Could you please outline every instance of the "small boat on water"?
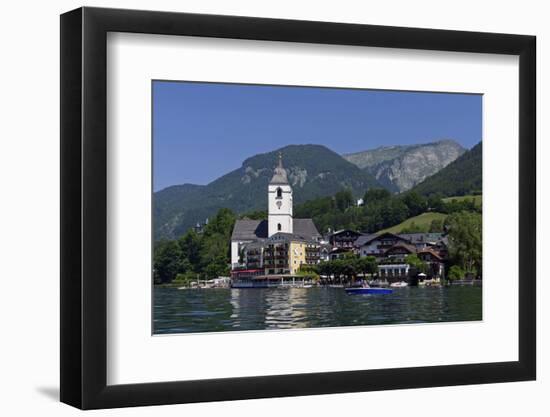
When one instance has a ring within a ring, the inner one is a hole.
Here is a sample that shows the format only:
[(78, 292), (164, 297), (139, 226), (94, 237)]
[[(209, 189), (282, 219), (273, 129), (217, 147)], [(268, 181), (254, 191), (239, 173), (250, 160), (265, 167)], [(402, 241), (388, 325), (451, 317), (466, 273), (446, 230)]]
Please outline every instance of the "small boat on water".
[(408, 283), (404, 281), (400, 281), (402, 282), (395, 282), (391, 284), (390, 285), (391, 288), (398, 288), (407, 287), (408, 285)]
[(394, 290), (387, 288), (365, 287), (357, 287), (353, 288), (345, 288), (346, 293), (349, 294), (391, 294)]

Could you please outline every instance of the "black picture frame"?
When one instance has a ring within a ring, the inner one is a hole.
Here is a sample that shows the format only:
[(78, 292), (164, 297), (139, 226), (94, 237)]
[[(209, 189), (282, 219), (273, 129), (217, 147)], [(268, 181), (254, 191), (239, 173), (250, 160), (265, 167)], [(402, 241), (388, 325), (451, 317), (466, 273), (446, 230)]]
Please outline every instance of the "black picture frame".
[[(536, 146), (535, 140), (536, 76), (536, 38), (531, 36), (288, 20), (162, 12), (93, 8), (85, 7), (63, 14), (61, 18), (61, 355), (61, 401), (82, 409), (89, 409), (321, 394), (534, 380), (536, 376)], [(519, 56), (519, 318), (519, 361), (507, 362), (265, 376), (107, 386), (107, 284), (106, 280), (107, 206), (107, 180), (106, 41), (108, 32), (121, 32), (329, 44), (515, 55)]]

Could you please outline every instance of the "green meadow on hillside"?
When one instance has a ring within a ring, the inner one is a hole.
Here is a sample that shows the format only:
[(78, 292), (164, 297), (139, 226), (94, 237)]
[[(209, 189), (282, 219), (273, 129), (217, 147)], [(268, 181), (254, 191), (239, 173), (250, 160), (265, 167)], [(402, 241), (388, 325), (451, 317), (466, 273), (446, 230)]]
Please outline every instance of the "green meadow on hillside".
[(410, 218), (399, 224), (383, 230), (380, 232), (400, 233), (404, 230), (418, 229), (418, 231), (422, 231), (426, 232), (429, 231), (431, 225), (433, 220), (439, 220), (443, 223), (447, 215), (442, 213), (432, 212), (427, 212)]

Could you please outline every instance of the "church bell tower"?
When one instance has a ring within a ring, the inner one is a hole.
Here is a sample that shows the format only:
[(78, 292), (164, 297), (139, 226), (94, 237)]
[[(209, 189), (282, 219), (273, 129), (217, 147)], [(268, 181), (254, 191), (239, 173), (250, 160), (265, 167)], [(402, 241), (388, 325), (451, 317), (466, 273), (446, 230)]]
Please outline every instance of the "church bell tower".
[(292, 188), (288, 182), (287, 174), (282, 164), (282, 156), (279, 152), (278, 165), (274, 170), (274, 174), (268, 186), (268, 237), (278, 232), (289, 233), (293, 233), (293, 216)]

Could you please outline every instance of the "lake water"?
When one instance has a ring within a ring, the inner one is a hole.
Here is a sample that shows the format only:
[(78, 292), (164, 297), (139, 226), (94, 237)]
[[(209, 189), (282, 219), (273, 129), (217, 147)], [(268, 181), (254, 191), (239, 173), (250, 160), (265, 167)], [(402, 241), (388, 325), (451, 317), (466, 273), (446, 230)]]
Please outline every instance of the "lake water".
[(391, 295), (349, 295), (341, 288), (296, 288), (179, 290), (175, 288), (154, 288), (154, 334), (281, 329), (349, 326), (482, 320), (482, 288), (470, 286), (449, 287), (410, 287), (395, 289)]

